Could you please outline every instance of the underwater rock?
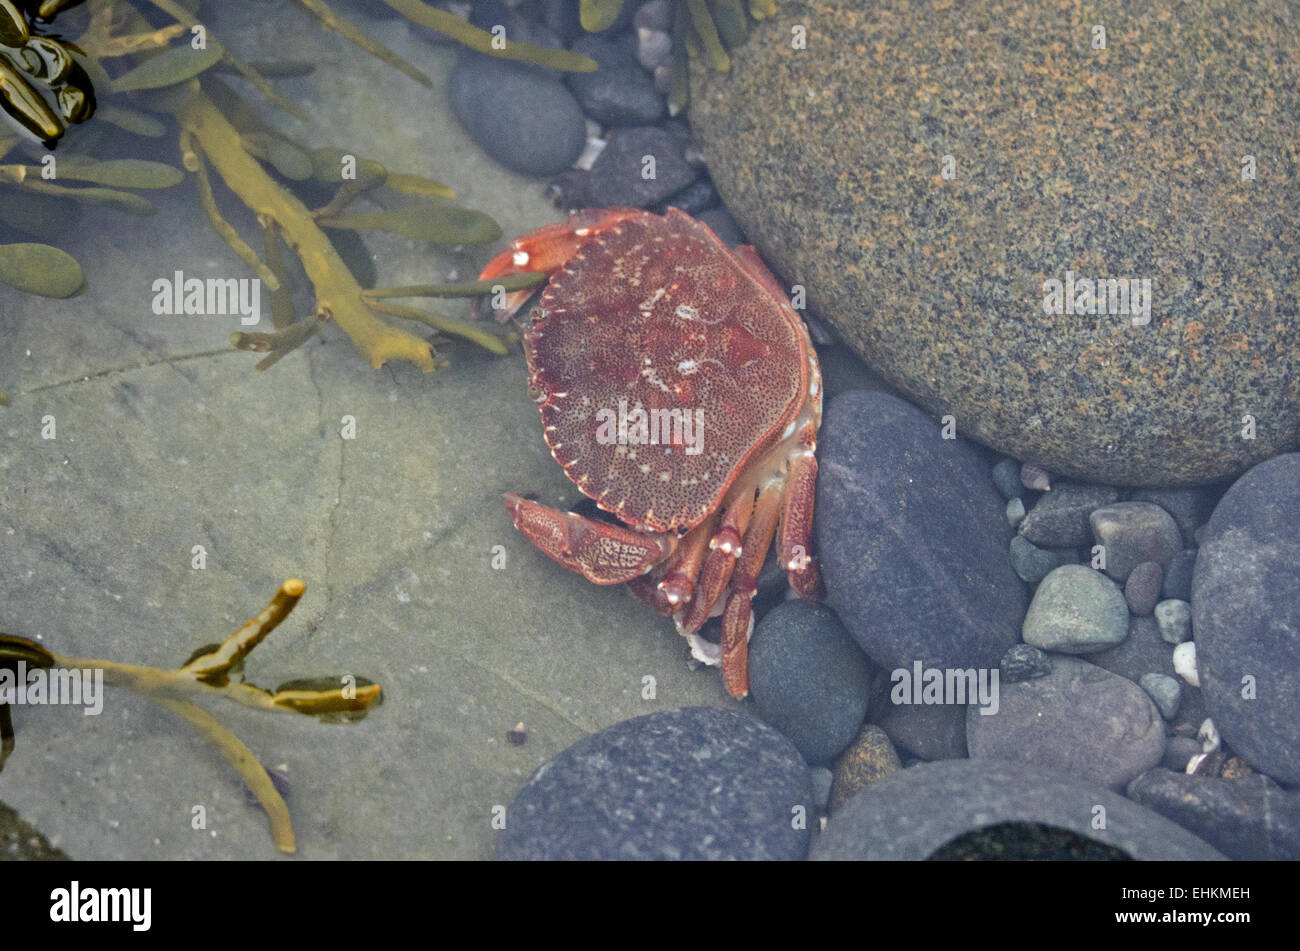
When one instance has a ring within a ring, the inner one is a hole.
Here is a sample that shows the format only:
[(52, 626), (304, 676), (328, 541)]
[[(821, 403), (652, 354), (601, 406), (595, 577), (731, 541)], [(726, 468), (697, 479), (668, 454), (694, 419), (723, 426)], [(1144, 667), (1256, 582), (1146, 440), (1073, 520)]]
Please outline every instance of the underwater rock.
[(616, 126), (651, 124), (657, 122), (664, 114), (665, 106), (663, 97), (656, 92), (651, 77), (641, 68), (634, 55), (622, 45), (598, 36), (586, 36), (577, 40), (570, 49), (587, 56), (599, 63), (599, 69), (590, 73), (574, 73), (566, 76), (566, 82), (586, 114), (601, 123)]
[[(649, 208), (674, 196), (696, 180), (700, 169), (686, 161), (686, 141), (663, 128), (652, 126), (638, 126), (614, 130), (590, 171), (566, 173), (558, 184), (560, 193), (556, 203), (569, 209), (621, 206)], [(653, 178), (642, 173), (650, 167), (646, 158), (653, 159)]]
[(1255, 768), (1288, 785), (1300, 784), (1300, 633), (1300, 537), (1300, 452), (1277, 457), (1252, 468), (1227, 491), (1205, 528), (1197, 561), (1192, 596), (1193, 628), (1198, 678), (1211, 716), (1225, 741)]
[(833, 612), (825, 606), (792, 599), (772, 610), (756, 625), (750, 645), (748, 665), (751, 692), (760, 718), (787, 736), (810, 765), (825, 765), (852, 741), (867, 714), (872, 672), (865, 656)]
[(801, 805), (810, 822), (815, 811), (809, 769), (788, 739), (755, 718), (706, 706), (645, 715), (619, 723), (579, 741), (534, 772), (508, 809), (505, 829), (497, 835), (497, 857), (504, 860), (751, 859), (794, 860), (805, 858), (809, 842), (808, 825), (792, 822), (793, 808)]
[(1157, 767), (1131, 781), (1126, 791), (1131, 800), (1172, 820), (1237, 860), (1300, 860), (1300, 793), (1286, 791), (1265, 776), (1257, 773), (1232, 779), (1189, 775)]
[(1162, 569), (1178, 555), (1182, 547), (1180, 530), (1171, 515), (1153, 503), (1129, 501), (1108, 505), (1093, 511), (1090, 516), (1090, 523), (1096, 543), (1105, 549), (1105, 573), (1121, 584), (1125, 583), (1133, 570), (1142, 562), (1157, 562)]
[(900, 759), (887, 734), (877, 725), (867, 724), (862, 729), (855, 740), (836, 762), (828, 805), (831, 812), (837, 811), (861, 790), (902, 768)]
[(537, 67), (496, 60), (474, 53), (464, 53), (450, 76), (448, 96), (453, 111), (467, 132), (484, 151), (501, 164), (522, 174), (543, 177), (557, 174), (575, 163), (586, 143), (586, 120), (577, 102), (560, 79), (537, 74)]
[[(960, 760), (912, 766), (887, 777), (834, 813), (810, 856), (815, 860), (924, 860), (963, 833), (1007, 823), (1031, 823), (1067, 830), (1100, 845), (1114, 847), (1136, 860), (1223, 860), (1222, 854), (1175, 823), (1106, 789), (1059, 774), (1018, 764), (990, 761)], [(1098, 805), (1103, 808), (1107, 825), (1100, 830), (1093, 827)]]
[(1064, 481), (1056, 483), (1051, 492), (1042, 495), (1019, 526), (1019, 534), (1038, 546), (1060, 548), (1083, 545), (1091, 542), (1090, 514), (1095, 509), (1115, 502), (1118, 498), (1117, 490), (1109, 486), (1083, 484)]
[(1083, 565), (1064, 565), (1055, 569), (1041, 581), (1025, 616), (1022, 631), (1024, 642), (1044, 650), (1077, 654), (1095, 653), (1121, 643), (1128, 634), (1129, 614), (1123, 595), (1112, 580)]
[(1026, 603), (1026, 590), (1005, 556), (1012, 532), (1004, 516), (1004, 501), (991, 482), (987, 457), (966, 439), (943, 439), (939, 423), (904, 401), (881, 392), (849, 391), (831, 400), (821, 426), (814, 538), (827, 593), (826, 601), (870, 658), (882, 669), (911, 668), (916, 661), (927, 667), (995, 667), (1005, 651), (1017, 641)]
[(1163, 572), (1160, 564), (1155, 562), (1143, 562), (1134, 568), (1130, 573), (1124, 587), (1124, 596), (1131, 613), (1136, 616), (1148, 616), (1152, 614), (1160, 596)]
[[(693, 67), (691, 122), (728, 208), (781, 279), (807, 286), (809, 306), (834, 324), (865, 360), (936, 415), (952, 413), (960, 431), (995, 448), (1072, 478), (1128, 485), (1188, 485), (1228, 476), (1300, 442), (1300, 327), (1291, 290), (1300, 282), (1300, 190), (1284, 187), (1300, 125), (1300, 37), (1286, 4), (1225, 5), (1214, 0), (1151, 0), (1136, 7), (1106, 4), (1088, 21), (1066, 0), (1012, 6), (984, 0), (962, 4), (959, 16), (947, 4), (813, 0), (782, 6), (755, 27), (726, 74)], [(1080, 281), (1115, 280), (1105, 291), (1098, 314)], [(1093, 49), (1095, 23), (1115, 24), (1106, 49)], [(1150, 305), (1124, 314), (1121, 287), (1135, 299)], [(806, 28), (806, 49), (790, 42), (794, 25)]]
[(967, 742), (971, 759), (995, 759), (1057, 770), (1118, 791), (1131, 780), (1161, 761), (1166, 745), (1165, 723), (1152, 700), (1138, 685), (1074, 656), (1055, 654), (1051, 674), (1001, 687), (997, 713), (985, 716), (975, 704), (967, 708)]

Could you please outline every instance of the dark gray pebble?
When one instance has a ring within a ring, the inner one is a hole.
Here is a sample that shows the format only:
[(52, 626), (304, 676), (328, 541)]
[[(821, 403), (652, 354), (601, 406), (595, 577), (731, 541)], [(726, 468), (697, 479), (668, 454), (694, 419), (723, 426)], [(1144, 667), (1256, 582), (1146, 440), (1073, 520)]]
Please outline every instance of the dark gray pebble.
[(471, 53), (463, 54), (451, 74), (448, 95), (452, 110), (474, 141), (492, 158), (520, 174), (542, 177), (554, 175), (573, 165), (586, 143), (586, 120), (576, 101), (560, 80), (540, 75), (524, 66)]
[(1061, 565), (1077, 563), (1077, 557), (1071, 549), (1053, 550), (1038, 547), (1021, 535), (1016, 535), (1011, 540), (1009, 550), (1010, 563), (1018, 576), (1027, 583), (1036, 584)]
[(1157, 505), (1147, 502), (1122, 502), (1095, 509), (1089, 517), (1095, 542), (1105, 547), (1105, 573), (1122, 584), (1138, 564), (1149, 561), (1156, 562), (1163, 566), (1170, 563), (1183, 548), (1181, 533), (1171, 515)]
[(1052, 670), (1051, 656), (1039, 648), (1026, 644), (1017, 644), (1006, 653), (1000, 663), (1000, 683), (1004, 685), (1034, 679), (1048, 675)]
[(1152, 614), (1160, 596), (1163, 571), (1157, 562), (1143, 562), (1133, 569), (1125, 583), (1124, 594), (1130, 612), (1137, 616), (1147, 616)]
[(1021, 482), (1020, 477), (1021, 464), (1015, 459), (1008, 457), (1001, 457), (992, 470), (992, 479), (999, 492), (1008, 500), (1022, 497), (1026, 491)]
[(602, 124), (616, 126), (653, 124), (664, 115), (664, 99), (655, 91), (652, 78), (643, 70), (632, 52), (623, 44), (609, 40), (600, 35), (587, 35), (576, 40), (570, 49), (596, 61), (601, 67), (592, 73), (567, 73), (565, 80), (585, 113)]
[[(565, 174), (558, 184), (562, 192), (556, 202), (566, 208), (598, 208), (618, 205), (649, 208), (671, 197), (692, 183), (701, 170), (685, 160), (686, 141), (664, 128), (646, 126), (616, 129), (609, 136), (608, 143), (588, 173)], [(653, 177), (645, 177), (652, 169), (646, 158), (653, 158)]]
[(1065, 548), (1087, 544), (1092, 540), (1088, 516), (1095, 509), (1118, 500), (1118, 489), (1108, 486), (1060, 481), (1040, 497), (1019, 527), (1019, 534), (1040, 547)]
[(810, 765), (826, 765), (853, 740), (867, 715), (872, 673), (868, 660), (829, 607), (793, 599), (776, 607), (757, 623), (750, 643), (748, 667), (751, 691), (759, 717), (788, 737)]

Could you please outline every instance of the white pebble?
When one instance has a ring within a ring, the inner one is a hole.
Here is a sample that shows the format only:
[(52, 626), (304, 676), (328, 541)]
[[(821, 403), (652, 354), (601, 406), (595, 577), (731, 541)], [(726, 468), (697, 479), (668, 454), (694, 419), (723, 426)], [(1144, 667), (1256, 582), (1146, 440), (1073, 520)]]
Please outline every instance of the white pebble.
[(1197, 671), (1195, 642), (1190, 641), (1178, 645), (1173, 652), (1173, 663), (1175, 670), (1186, 682), (1195, 687), (1199, 687), (1199, 680)]
[(1221, 739), (1217, 729), (1209, 717), (1202, 724), (1198, 732), (1197, 739), (1202, 743), (1203, 751), (1209, 753), (1217, 751), (1221, 745)]

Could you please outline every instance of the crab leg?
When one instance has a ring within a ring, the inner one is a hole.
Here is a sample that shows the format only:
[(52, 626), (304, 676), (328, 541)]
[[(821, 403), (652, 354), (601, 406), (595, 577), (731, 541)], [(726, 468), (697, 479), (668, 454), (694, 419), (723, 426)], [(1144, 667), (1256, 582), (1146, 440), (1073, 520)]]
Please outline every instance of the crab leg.
[(805, 600), (820, 601), (822, 593), (820, 571), (815, 561), (810, 555), (812, 523), (818, 465), (815, 455), (816, 441), (816, 427), (809, 423), (800, 434), (800, 451), (792, 458), (781, 521), (778, 557), (787, 569), (790, 586)]
[[(635, 208), (615, 207), (602, 210), (586, 210), (574, 213), (564, 222), (543, 226), (514, 240), (509, 248), (491, 260), (479, 275), (479, 280), (487, 280), (532, 271), (552, 272), (564, 266), (590, 236), (643, 213)], [(506, 293), (503, 308), (495, 313), (503, 321), (514, 314), (534, 293), (535, 287)]]
[(718, 522), (718, 514), (716, 513), (687, 534), (679, 543), (676, 551), (665, 564), (666, 570), (661, 580), (650, 589), (637, 594), (658, 613), (670, 616), (678, 612), (691, 601), (695, 588), (695, 581), (699, 576)]
[(751, 602), (757, 587), (758, 578), (775, 534), (782, 507), (782, 486), (779, 480), (773, 480), (761, 491), (743, 541), (743, 550), (731, 578), (730, 589), (722, 619), (722, 669), (729, 692), (737, 698), (743, 698), (749, 690), (747, 671), (748, 640), (752, 630)]
[(626, 582), (647, 572), (670, 555), (676, 546), (676, 537), (632, 530), (622, 526), (593, 520), (577, 514), (558, 511), (512, 493), (505, 496), (506, 504), (517, 529), (547, 556), (597, 584), (608, 585)]
[(678, 624), (679, 630), (688, 634), (695, 634), (711, 615), (716, 604), (725, 591), (736, 564), (743, 551), (742, 541), (754, 507), (754, 491), (752, 483), (732, 495), (726, 508), (720, 527), (710, 540), (708, 556), (701, 571), (694, 596), (686, 608)]

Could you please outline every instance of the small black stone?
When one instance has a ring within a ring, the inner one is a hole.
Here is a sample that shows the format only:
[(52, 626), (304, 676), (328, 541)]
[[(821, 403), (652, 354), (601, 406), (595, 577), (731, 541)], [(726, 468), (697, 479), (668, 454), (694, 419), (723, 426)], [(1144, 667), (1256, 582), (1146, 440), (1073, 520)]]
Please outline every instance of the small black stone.
[(1000, 683), (1007, 684), (1021, 682), (1049, 675), (1052, 670), (1051, 655), (1029, 644), (1017, 644), (1006, 653), (1000, 663)]

